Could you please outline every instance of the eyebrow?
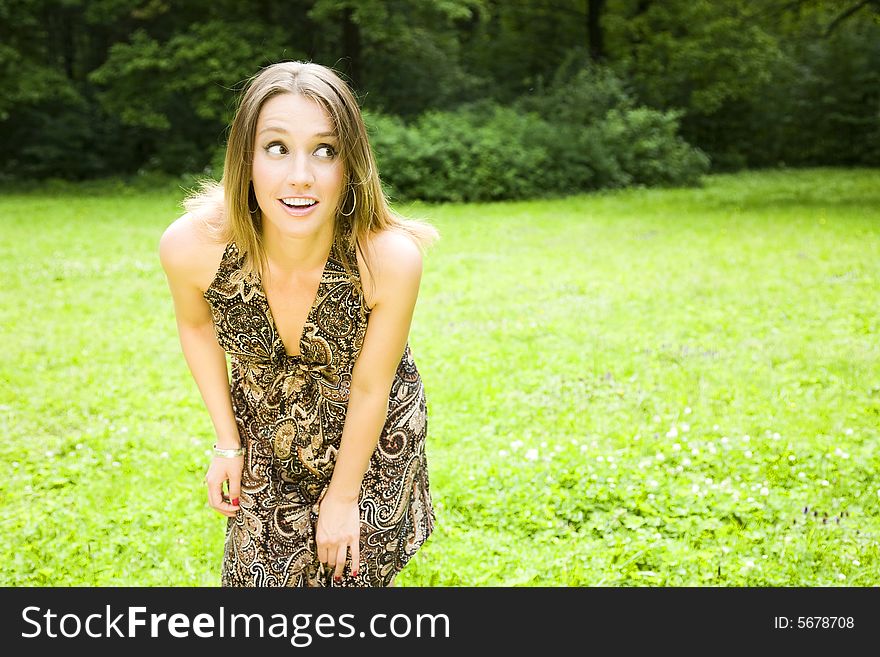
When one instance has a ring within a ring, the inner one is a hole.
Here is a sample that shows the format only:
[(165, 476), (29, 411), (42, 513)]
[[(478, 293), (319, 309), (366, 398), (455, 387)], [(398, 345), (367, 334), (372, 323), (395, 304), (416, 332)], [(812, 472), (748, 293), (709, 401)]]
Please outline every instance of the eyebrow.
[[(266, 132), (276, 132), (286, 134), (290, 134), (284, 127), (278, 126), (274, 126), (270, 125), (263, 128), (258, 134), (262, 134)], [(334, 131), (325, 132), (317, 133), (312, 136), (321, 138), (332, 137), (338, 137), (337, 133)]]

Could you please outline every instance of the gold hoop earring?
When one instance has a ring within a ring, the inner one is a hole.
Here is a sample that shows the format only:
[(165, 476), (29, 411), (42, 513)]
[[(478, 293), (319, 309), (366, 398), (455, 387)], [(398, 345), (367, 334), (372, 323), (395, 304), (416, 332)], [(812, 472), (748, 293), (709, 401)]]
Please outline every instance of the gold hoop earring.
[(340, 215), (348, 217), (353, 215), (356, 209), (357, 195), (354, 190), (350, 188), (351, 194), (352, 200), (353, 198), (352, 206), (351, 210), (347, 213), (340, 210)]

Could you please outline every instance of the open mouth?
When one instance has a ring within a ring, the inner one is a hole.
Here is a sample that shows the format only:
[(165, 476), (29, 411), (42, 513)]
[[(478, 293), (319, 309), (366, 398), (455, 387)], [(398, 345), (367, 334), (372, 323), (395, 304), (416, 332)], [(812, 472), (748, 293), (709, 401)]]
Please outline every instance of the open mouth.
[(289, 198), (283, 198), (279, 200), (286, 206), (293, 209), (306, 209), (317, 205), (318, 201), (312, 198), (294, 197)]

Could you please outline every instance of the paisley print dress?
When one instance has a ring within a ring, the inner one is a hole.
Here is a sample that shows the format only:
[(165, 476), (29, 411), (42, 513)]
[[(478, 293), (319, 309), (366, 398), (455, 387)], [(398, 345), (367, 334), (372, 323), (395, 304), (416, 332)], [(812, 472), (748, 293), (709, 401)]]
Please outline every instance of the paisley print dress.
[[(369, 316), (359, 284), (346, 272), (338, 255), (339, 239), (333, 245), (300, 339), (298, 356), (286, 353), (258, 274), (244, 275), (243, 256), (233, 242), (227, 245), (215, 278), (203, 295), (210, 305), (218, 341), (229, 357), (232, 406), (245, 452), (239, 511), (227, 524), (221, 582), (223, 586), (387, 586), (432, 533), (434, 522), (425, 451), (427, 409), (423, 384), (407, 343), (390, 391), (387, 419), (361, 486), (359, 499), (361, 563), (355, 578), (347, 562), (342, 581), (337, 584), (316, 558), (315, 529), (320, 502), (332, 475), (346, 417), (353, 366), (363, 344)], [(352, 251), (348, 262), (357, 262)]]

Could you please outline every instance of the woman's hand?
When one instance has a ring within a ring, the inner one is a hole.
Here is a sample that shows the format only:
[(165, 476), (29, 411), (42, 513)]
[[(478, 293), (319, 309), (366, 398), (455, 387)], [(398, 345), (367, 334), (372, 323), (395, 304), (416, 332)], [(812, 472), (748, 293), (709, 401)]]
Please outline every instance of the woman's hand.
[[(240, 483), (244, 460), (243, 456), (231, 458), (215, 456), (212, 460), (205, 478), (208, 488), (209, 505), (219, 513), (228, 517), (235, 517), (239, 507)], [(228, 496), (224, 496), (223, 487), (224, 483), (228, 483)]]
[(320, 505), (316, 531), (316, 542), (318, 559), (334, 571), (334, 579), (339, 582), (343, 574), (347, 552), (351, 549), (351, 575), (356, 576), (359, 564), (360, 515), (357, 500), (341, 499), (325, 495)]

